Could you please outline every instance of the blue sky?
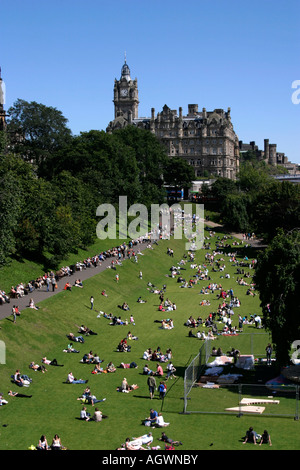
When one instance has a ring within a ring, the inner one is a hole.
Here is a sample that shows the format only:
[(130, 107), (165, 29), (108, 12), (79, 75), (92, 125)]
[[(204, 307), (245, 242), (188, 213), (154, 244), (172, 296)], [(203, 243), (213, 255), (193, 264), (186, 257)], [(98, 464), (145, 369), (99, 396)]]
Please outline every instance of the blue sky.
[(240, 140), (245, 142), (254, 141), (262, 149), (264, 137), (277, 144), (277, 150), (285, 153), (292, 162), (300, 163), (299, 127), (300, 121), (300, 104), (292, 103), (292, 83), (300, 78), (300, 31), (299, 22), (300, 0), (185, 0), (137, 0), (108, 2), (100, 0), (0, 0), (0, 64), (6, 88), (6, 110), (19, 98), (44, 104), (60, 109), (69, 122), (69, 126), (74, 134), (93, 129), (104, 129), (113, 117), (113, 87), (115, 78), (119, 79), (125, 51), (132, 78), (138, 79), (140, 105), (139, 116), (150, 116), (152, 106), (158, 113), (166, 103), (172, 110), (181, 107), (186, 115), (188, 104), (196, 104), (209, 110), (231, 107), (232, 122)]

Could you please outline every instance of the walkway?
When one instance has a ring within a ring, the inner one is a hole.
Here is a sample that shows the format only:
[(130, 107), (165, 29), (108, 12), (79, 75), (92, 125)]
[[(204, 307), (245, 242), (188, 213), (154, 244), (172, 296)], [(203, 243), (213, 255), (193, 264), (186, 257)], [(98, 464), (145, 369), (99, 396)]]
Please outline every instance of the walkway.
[[(58, 287), (53, 293), (50, 285), (50, 291), (47, 292), (46, 286), (35, 290), (30, 294), (18, 299), (11, 299), (10, 303), (7, 303), (0, 306), (0, 320), (9, 317), (12, 313), (12, 309), (13, 305), (18, 305), (20, 312), (28, 307), (30, 298), (33, 298), (34, 302), (36, 305), (40, 302), (50, 297), (63, 290), (66, 283), (68, 280), (73, 285), (76, 279), (80, 278), (82, 282), (104, 271), (110, 265), (113, 258), (107, 258), (106, 260), (101, 262), (101, 264), (96, 267), (92, 267), (84, 269), (81, 271), (77, 271), (70, 276), (65, 276), (57, 283)], [(253, 239), (246, 242), (254, 247), (259, 248), (265, 247), (259, 239)], [(212, 228), (222, 227), (223, 226), (214, 222), (205, 220), (204, 224)], [(148, 243), (140, 243), (134, 246), (134, 248), (138, 247), (138, 250), (142, 251), (147, 247)], [(239, 239), (243, 240), (243, 234), (233, 233), (231, 235)]]
[[(18, 299), (11, 299), (10, 303), (6, 303), (0, 306), (0, 320), (9, 317), (12, 313), (12, 309), (13, 305), (18, 305), (20, 311), (25, 310), (29, 305), (29, 301), (31, 297), (36, 305), (40, 302), (64, 290), (66, 282), (70, 282), (73, 287), (76, 279), (79, 279), (83, 282), (88, 279), (102, 272), (106, 269), (111, 265), (112, 260), (116, 260), (115, 256), (114, 258), (110, 257), (103, 261), (96, 267), (93, 266), (89, 268), (84, 269), (81, 271), (76, 271), (72, 275), (63, 277), (57, 282), (58, 288), (52, 293), (52, 286), (50, 286), (50, 291), (47, 292), (47, 287), (45, 286), (39, 289), (35, 289), (33, 292)], [(137, 250), (142, 251), (147, 247), (148, 243), (141, 243), (133, 246), (133, 250)]]

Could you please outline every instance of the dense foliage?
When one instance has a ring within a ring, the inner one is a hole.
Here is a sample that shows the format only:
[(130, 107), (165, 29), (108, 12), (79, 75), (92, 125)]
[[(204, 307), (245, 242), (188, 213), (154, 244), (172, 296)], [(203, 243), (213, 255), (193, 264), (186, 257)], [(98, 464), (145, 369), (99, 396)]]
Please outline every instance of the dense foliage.
[(289, 363), (291, 347), (293, 342), (299, 340), (300, 330), (300, 321), (299, 317), (300, 303), (299, 297), (300, 279), (300, 233), (299, 229), (293, 230), (287, 233), (280, 229), (278, 233), (264, 252), (260, 255), (254, 279), (256, 286), (260, 293), (261, 307), (262, 305), (265, 327), (272, 332), (272, 340), (276, 347), (276, 358), (280, 366), (284, 366)]
[[(97, 219), (96, 214), (97, 207), (103, 203), (110, 203), (117, 207), (120, 196), (127, 196), (128, 207), (135, 203), (142, 203), (148, 207), (153, 203), (163, 203), (165, 195), (164, 183), (167, 176), (169, 185), (170, 175), (177, 175), (176, 162), (170, 162), (164, 148), (151, 132), (130, 126), (107, 135), (104, 131), (93, 130), (73, 136), (67, 125), (67, 120), (58, 109), (34, 102), (30, 103), (19, 99), (8, 111), (9, 118), (6, 133), (0, 133), (0, 217), (2, 222), (0, 228), (0, 264), (4, 264), (10, 255), (40, 259), (44, 256), (51, 260), (50, 264), (54, 266), (69, 253), (92, 243), (96, 236)], [(185, 175), (181, 182), (188, 186), (193, 176), (187, 163), (183, 162), (180, 167), (180, 175)]]
[(255, 278), (256, 288), (259, 291), (264, 318), (264, 325), (271, 333), (278, 363), (280, 366), (289, 364), (292, 343), (299, 338), (300, 330), (299, 304), (300, 254), (299, 236), (300, 218), (300, 185), (275, 180), (262, 163), (253, 165), (251, 161), (247, 161), (242, 164), (236, 183), (222, 178), (217, 179), (206, 192), (214, 198), (224, 226), (230, 231), (246, 233), (254, 233), (268, 245), (267, 249), (259, 254)]
[(228, 230), (239, 232), (253, 232), (258, 236), (263, 238), (265, 242), (269, 243), (277, 233), (279, 228), (287, 230), (291, 230), (296, 227), (300, 227), (300, 186), (289, 182), (280, 182), (274, 179), (269, 173), (264, 170), (264, 166), (254, 166), (246, 162), (241, 168), (236, 181), (234, 182), (225, 178), (219, 178), (213, 183), (209, 189), (206, 188), (206, 193), (214, 197), (216, 201), (216, 208), (220, 214), (222, 222)]

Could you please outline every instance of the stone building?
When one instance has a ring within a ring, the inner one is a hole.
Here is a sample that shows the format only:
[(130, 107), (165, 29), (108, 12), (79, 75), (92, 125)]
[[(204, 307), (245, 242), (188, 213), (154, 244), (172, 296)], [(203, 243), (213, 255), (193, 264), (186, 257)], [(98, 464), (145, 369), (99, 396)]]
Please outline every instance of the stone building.
[(263, 149), (259, 149), (258, 144), (257, 146), (254, 140), (249, 143), (245, 143), (240, 140), (239, 143), (240, 154), (250, 151), (256, 155), (257, 161), (263, 161), (268, 164), (273, 166), (277, 166), (279, 165), (287, 169), (289, 172), (294, 173), (299, 171), (299, 165), (291, 162), (289, 160), (285, 153), (277, 151), (277, 144), (270, 144), (268, 139), (264, 139), (264, 145)]
[(125, 62), (121, 70), (121, 76), (119, 80), (115, 79), (114, 86), (114, 120), (110, 122), (106, 130), (109, 134), (128, 125), (132, 125), (151, 131), (165, 146), (169, 157), (182, 157), (195, 169), (195, 177), (201, 177), (211, 175), (235, 179), (239, 168), (239, 141), (232, 124), (230, 110), (216, 109), (208, 112), (204, 107), (200, 112), (197, 104), (188, 104), (188, 112), (185, 116), (181, 107), (178, 112), (165, 105), (162, 110), (155, 115), (155, 109), (151, 108), (151, 117), (138, 117), (138, 90), (137, 79), (131, 80), (130, 71), (125, 58)]

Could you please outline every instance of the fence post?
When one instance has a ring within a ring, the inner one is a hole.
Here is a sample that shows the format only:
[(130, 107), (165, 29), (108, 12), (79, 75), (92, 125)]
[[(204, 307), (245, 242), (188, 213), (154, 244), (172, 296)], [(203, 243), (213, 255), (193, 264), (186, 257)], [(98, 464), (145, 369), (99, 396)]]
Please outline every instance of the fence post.
[(241, 417), (243, 414), (241, 410), (241, 405), (242, 389), (242, 384), (239, 384), (238, 387), (238, 394), (239, 406), (239, 410), (238, 417)]
[(294, 420), (298, 421), (299, 419), (299, 385), (296, 385), (296, 411)]

